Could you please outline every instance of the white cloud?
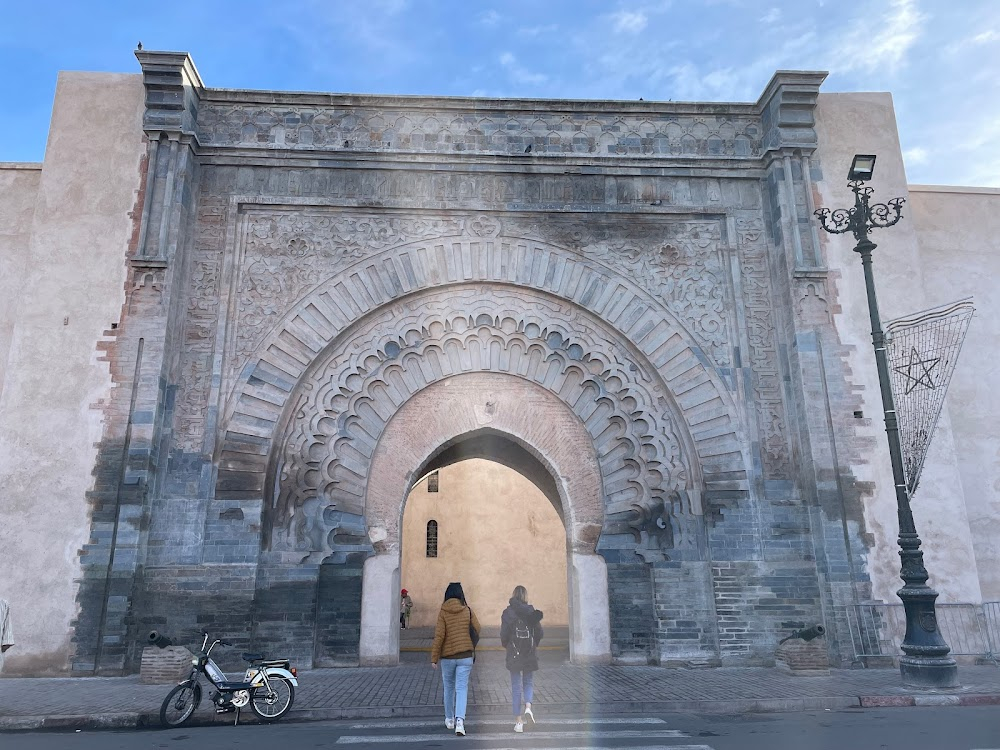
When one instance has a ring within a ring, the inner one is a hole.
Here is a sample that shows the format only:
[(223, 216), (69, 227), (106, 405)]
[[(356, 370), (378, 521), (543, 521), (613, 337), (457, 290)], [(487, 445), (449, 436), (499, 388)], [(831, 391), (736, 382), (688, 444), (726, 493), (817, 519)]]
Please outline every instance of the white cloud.
[(926, 16), (919, 11), (916, 0), (890, 0), (889, 8), (881, 19), (872, 19), (870, 13), (865, 12), (847, 29), (840, 36), (843, 40), (834, 51), (831, 58), (841, 72), (856, 70), (876, 71), (883, 66), (893, 72), (905, 64), (907, 53), (920, 37)]
[(294, 13), (282, 13), (280, 24), (300, 43), (313, 70), (335, 80), (343, 64), (339, 51), (331, 47), (330, 38), (348, 39), (351, 47), (366, 60), (366, 67), (375, 74), (390, 75), (418, 59), (424, 51), (405, 43), (405, 31), (400, 24), (409, 6), (409, 0), (363, 0), (352, 0), (345, 8), (336, 9), (321, 0), (304, 0)]
[(548, 76), (541, 73), (535, 73), (530, 71), (519, 64), (515, 56), (509, 52), (505, 52), (500, 55), (499, 60), (500, 64), (506, 69), (512, 81), (519, 84), (536, 85), (540, 85), (548, 82)]
[(772, 24), (778, 21), (782, 16), (781, 10), (777, 7), (773, 7), (759, 20), (764, 24)]
[(929, 155), (926, 149), (922, 147), (916, 147), (905, 150), (903, 153), (904, 162), (910, 166), (916, 166), (926, 164), (929, 159)]
[(1000, 40), (1000, 32), (992, 29), (983, 32), (972, 37), (971, 41), (975, 44), (985, 44)]
[(643, 11), (619, 11), (611, 15), (615, 31), (619, 33), (638, 33), (645, 29), (648, 23), (648, 17)]

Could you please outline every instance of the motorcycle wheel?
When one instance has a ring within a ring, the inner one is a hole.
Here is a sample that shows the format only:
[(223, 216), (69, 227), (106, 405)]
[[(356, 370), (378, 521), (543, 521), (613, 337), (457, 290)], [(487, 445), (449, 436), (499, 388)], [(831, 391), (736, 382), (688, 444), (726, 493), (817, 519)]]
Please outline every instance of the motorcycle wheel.
[(162, 725), (170, 727), (177, 727), (189, 720), (200, 703), (201, 697), (201, 686), (196, 682), (194, 683), (183, 683), (176, 686), (168, 693), (160, 708), (160, 718)]
[(266, 723), (275, 722), (284, 716), (291, 708), (295, 698), (295, 688), (287, 678), (275, 675), (267, 677), (271, 687), (270, 692), (266, 686), (255, 688), (251, 694), (250, 706), (255, 715)]

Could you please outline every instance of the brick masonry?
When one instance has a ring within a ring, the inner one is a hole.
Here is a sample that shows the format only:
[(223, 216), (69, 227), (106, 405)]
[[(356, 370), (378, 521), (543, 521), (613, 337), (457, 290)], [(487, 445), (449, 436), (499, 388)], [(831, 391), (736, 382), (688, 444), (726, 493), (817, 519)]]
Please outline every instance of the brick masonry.
[(187, 648), (180, 646), (170, 646), (163, 648), (148, 646), (142, 650), (140, 669), (140, 681), (145, 684), (169, 684), (179, 682), (187, 677), (192, 667), (192, 652)]
[[(308, 95), (219, 91), (205, 88), (186, 55), (139, 52), (146, 88), (147, 172), (123, 315), (106, 353), (118, 386), (104, 409), (106, 431), (96, 469), (92, 539), (86, 548), (75, 638), (77, 671), (118, 673), (138, 667), (141, 636), (154, 628), (187, 643), (204, 627), (245, 647), (280, 651), (315, 667), (353, 664), (359, 659), (363, 562), (386, 545), (373, 524), (373, 456), (400, 405), (421, 390), (467, 373), (498, 373), (548, 391), (579, 421), (602, 478), (598, 515), (589, 545), (607, 564), (612, 658), (627, 664), (772, 665), (776, 642), (793, 630), (823, 621), (833, 662), (848, 660), (845, 608), (866, 585), (861, 497), (837, 446), (860, 450), (843, 412), (855, 397), (829, 314), (835, 309), (809, 213), (811, 181), (821, 178), (812, 115), (822, 75), (778, 74), (755, 105), (499, 102), (363, 97), (334, 102)], [(540, 434), (528, 451), (544, 458), (561, 436)], [(441, 423), (442, 445), (460, 436), (457, 419)]]

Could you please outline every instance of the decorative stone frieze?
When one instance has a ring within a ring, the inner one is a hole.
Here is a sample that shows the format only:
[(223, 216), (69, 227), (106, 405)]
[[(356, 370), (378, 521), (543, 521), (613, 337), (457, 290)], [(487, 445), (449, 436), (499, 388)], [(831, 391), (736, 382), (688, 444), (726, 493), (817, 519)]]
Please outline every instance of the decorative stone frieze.
[(254, 103), (221, 101), (209, 93), (199, 112), (198, 135), (203, 146), (312, 150), (363, 151), (370, 150), (416, 154), (457, 153), (612, 156), (642, 156), (649, 158), (706, 157), (748, 159), (760, 156), (763, 130), (758, 116), (751, 112), (713, 113), (709, 108), (629, 105), (610, 113), (602, 103), (578, 102), (571, 108), (526, 109), (527, 102), (485, 102), (481, 100), (428, 100), (418, 103), (399, 97), (336, 97), (321, 105), (297, 101)]

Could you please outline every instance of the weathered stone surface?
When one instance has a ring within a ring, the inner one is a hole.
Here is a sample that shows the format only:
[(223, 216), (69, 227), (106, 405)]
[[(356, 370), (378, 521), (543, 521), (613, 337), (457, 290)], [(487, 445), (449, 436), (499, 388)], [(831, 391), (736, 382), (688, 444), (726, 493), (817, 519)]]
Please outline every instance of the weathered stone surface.
[[(240, 581), (256, 570), (253, 592), (237, 586), (211, 619), (253, 640), (279, 640), (294, 656), (320, 664), (357, 660), (365, 629), (389, 614), (362, 602), (363, 561), (398, 548), (398, 517), (406, 482), (386, 505), (373, 463), (401, 406), (430, 388), (442, 396), (441, 448), (471, 433), (438, 386), (468, 375), (502, 377), (512, 395), (540, 388), (578, 422), (599, 473), (597, 489), (566, 496), (569, 546), (600, 555), (606, 564), (573, 566), (603, 578), (610, 637), (604, 653), (626, 662), (767, 660), (761, 647), (782, 617), (816, 617), (819, 593), (809, 547), (809, 518), (791, 508), (770, 507), (769, 496), (795, 503), (792, 439), (787, 421), (768, 225), (765, 144), (781, 144), (760, 117), (786, 128), (783, 106), (820, 81), (806, 76), (775, 84), (767, 104), (627, 107), (493, 103), (473, 114), (454, 102), (345, 99), (338, 108), (304, 94), (266, 105), (204, 88), (186, 59), (144, 52), (151, 175), (128, 310), (136, 320), (173, 321), (145, 352), (159, 370), (161, 402), (148, 410), (152, 492), (146, 492), (145, 568), (131, 606), (135, 622), (171, 621), (191, 631), (207, 599), (178, 600), (170, 591), (190, 590), (218, 596), (228, 569)], [(590, 160), (587, 169), (516, 159), (472, 167), (473, 154), (523, 153), (528, 143), (539, 157)], [(418, 156), (407, 170), (358, 168), (358, 151)], [(762, 588), (734, 604), (718, 597), (726, 577)], [(550, 455), (555, 437), (538, 434), (523, 444), (538, 455)], [(747, 629), (719, 628), (715, 621), (724, 602)], [(766, 596), (796, 601), (773, 616), (759, 610)], [(576, 643), (581, 655), (600, 658), (599, 637)], [(269, 164), (249, 161), (248, 149), (283, 152)], [(682, 610), (665, 603), (685, 586), (693, 606)], [(668, 169), (644, 173), (628, 160), (639, 156)], [(331, 150), (346, 161), (319, 164), (312, 155)], [(768, 540), (770, 524), (790, 530), (777, 545)], [(788, 588), (772, 565), (790, 564)], [(150, 482), (142, 463), (134, 465), (138, 482)], [(601, 633), (594, 614), (582, 631)], [(649, 565), (683, 564), (652, 574)], [(809, 124), (796, 119), (797, 139)]]
[(839, 301), (810, 218), (819, 171), (815, 110), (821, 74), (780, 73), (757, 103), (731, 105), (453, 100), (218, 91), (205, 88), (186, 55), (140, 52), (145, 88), (145, 162), (123, 278), (125, 299), (114, 337), (100, 347), (117, 388), (101, 406), (103, 437), (98, 444), (75, 636), (79, 671), (121, 671), (138, 666), (139, 636), (153, 627), (186, 644), (204, 627), (243, 646), (284, 652), (302, 664), (393, 663), (398, 646), (395, 615), (402, 504), (420, 472), (494, 432), (532, 457), (539, 486), (565, 522), (571, 650), (579, 660), (698, 665), (770, 664), (781, 635), (826, 616), (831, 656), (843, 661), (850, 650), (846, 608), (867, 590), (864, 491), (851, 472), (866, 444), (844, 412), (858, 404), (847, 346), (834, 327)]

